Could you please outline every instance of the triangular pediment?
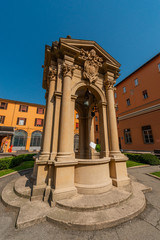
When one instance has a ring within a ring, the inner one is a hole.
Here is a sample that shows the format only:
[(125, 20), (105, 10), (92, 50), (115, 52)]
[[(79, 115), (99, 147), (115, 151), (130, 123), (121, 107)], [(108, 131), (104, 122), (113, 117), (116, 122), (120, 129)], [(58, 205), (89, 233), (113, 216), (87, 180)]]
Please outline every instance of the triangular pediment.
[(120, 63), (116, 60), (108, 53), (98, 44), (94, 41), (88, 40), (82, 40), (66, 38), (60, 38), (60, 40), (59, 40), (61, 48), (65, 48), (71, 51), (75, 51), (75, 54), (79, 54), (81, 50), (81, 49), (88, 50), (94, 49), (99, 57), (102, 57), (104, 62), (117, 68), (121, 67), (120, 66)]

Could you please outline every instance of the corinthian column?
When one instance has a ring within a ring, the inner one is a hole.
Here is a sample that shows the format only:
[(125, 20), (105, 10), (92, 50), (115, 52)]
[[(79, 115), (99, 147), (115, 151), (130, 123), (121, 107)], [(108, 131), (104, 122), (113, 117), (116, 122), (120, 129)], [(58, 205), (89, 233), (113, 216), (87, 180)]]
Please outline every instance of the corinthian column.
[(111, 157), (110, 166), (110, 176), (112, 180), (113, 185), (124, 189), (130, 191), (130, 180), (128, 177), (127, 171), (126, 164), (127, 157), (121, 153), (119, 149), (118, 134), (117, 124), (115, 108), (114, 95), (114, 85), (116, 81), (115, 80), (114, 73), (108, 71), (105, 75), (106, 97), (107, 95), (107, 108), (109, 136), (109, 148), (110, 152), (109, 156)]
[(55, 90), (55, 84), (56, 80), (57, 70), (55, 67), (49, 67), (49, 72), (48, 76), (49, 82), (48, 91), (46, 102), (47, 102), (46, 107), (46, 113), (44, 127), (43, 140), (42, 147), (39, 160), (40, 159), (49, 159), (49, 157), (51, 149), (51, 141), (52, 131), (53, 113), (53, 94)]
[(105, 76), (106, 77), (105, 82), (106, 88), (106, 92), (108, 108), (108, 114), (109, 130), (110, 148), (110, 155), (113, 154), (119, 153), (120, 152), (119, 148), (118, 135), (117, 123), (116, 116), (115, 108), (114, 95), (114, 85), (116, 81), (114, 79), (114, 73), (108, 72), (107, 72)]
[(71, 140), (72, 142), (71, 125), (72, 121), (71, 118), (73, 114), (71, 112), (71, 81), (73, 73), (74, 68), (73, 63), (67, 61), (67, 62), (64, 63), (62, 68), (63, 72), (63, 91), (62, 95), (61, 112), (60, 126), (59, 145), (59, 149), (57, 157), (57, 161), (65, 161), (65, 160), (69, 161), (73, 152), (71, 152)]

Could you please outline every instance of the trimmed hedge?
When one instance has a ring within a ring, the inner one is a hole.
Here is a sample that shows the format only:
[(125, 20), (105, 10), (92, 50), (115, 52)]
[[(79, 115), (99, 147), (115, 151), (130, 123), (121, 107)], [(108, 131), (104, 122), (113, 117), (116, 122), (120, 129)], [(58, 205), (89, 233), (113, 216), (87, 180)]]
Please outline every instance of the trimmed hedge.
[(129, 159), (130, 160), (137, 162), (143, 163), (151, 165), (158, 165), (160, 164), (160, 160), (154, 155), (150, 154), (138, 154), (128, 153), (124, 153)]
[(17, 166), (21, 164), (22, 162), (27, 161), (34, 161), (33, 156), (36, 154), (21, 154), (21, 155), (13, 157), (9, 157), (3, 158), (0, 159), (0, 170), (12, 168)]

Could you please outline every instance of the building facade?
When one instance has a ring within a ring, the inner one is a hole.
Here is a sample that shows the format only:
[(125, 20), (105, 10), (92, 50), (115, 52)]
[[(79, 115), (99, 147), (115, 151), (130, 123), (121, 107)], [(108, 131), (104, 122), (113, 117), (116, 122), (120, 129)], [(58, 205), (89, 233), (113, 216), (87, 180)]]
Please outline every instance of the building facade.
[(160, 53), (159, 53), (148, 61), (118, 84), (116, 86), (115, 97), (118, 126), (119, 140), (120, 148), (124, 150), (139, 151), (148, 151), (152, 152), (156, 149), (160, 149), (160, 85)]
[(45, 106), (43, 105), (28, 103), (10, 100), (4, 99), (0, 99), (0, 144), (1, 152), (8, 152), (12, 144), (12, 151), (23, 150), (27, 150), (31, 151), (35, 150), (39, 150), (41, 145), (43, 125), (44, 119), (45, 110)]

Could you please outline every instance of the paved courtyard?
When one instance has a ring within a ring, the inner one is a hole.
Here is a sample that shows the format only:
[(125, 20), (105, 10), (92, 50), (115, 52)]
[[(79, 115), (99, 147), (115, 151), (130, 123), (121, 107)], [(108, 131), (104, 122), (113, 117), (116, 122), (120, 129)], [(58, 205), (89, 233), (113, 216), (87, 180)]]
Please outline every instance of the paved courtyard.
[[(146, 185), (152, 188), (152, 192), (146, 193), (147, 206), (143, 213), (137, 217), (130, 221), (113, 228), (100, 230), (96, 231), (79, 231), (67, 229), (61, 226), (47, 222), (42, 223), (23, 229), (15, 229), (15, 223), (17, 215), (17, 211), (15, 209), (7, 208), (0, 201), (0, 240), (6, 239), (11, 240), (23, 240), (30, 239), (39, 240), (43, 239), (48, 240), (48, 239), (61, 240), (65, 239), (70, 240), (70, 239), (81, 240), (79, 239), (88, 240), (94, 240), (98, 239), (103, 240), (143, 240), (160, 240), (160, 180), (151, 177), (145, 174), (156, 171), (160, 171), (159, 166), (152, 166), (154, 167), (133, 168), (128, 170), (129, 174), (137, 178), (137, 180)], [(19, 173), (0, 179), (0, 194), (6, 184), (15, 178), (19, 177)]]

